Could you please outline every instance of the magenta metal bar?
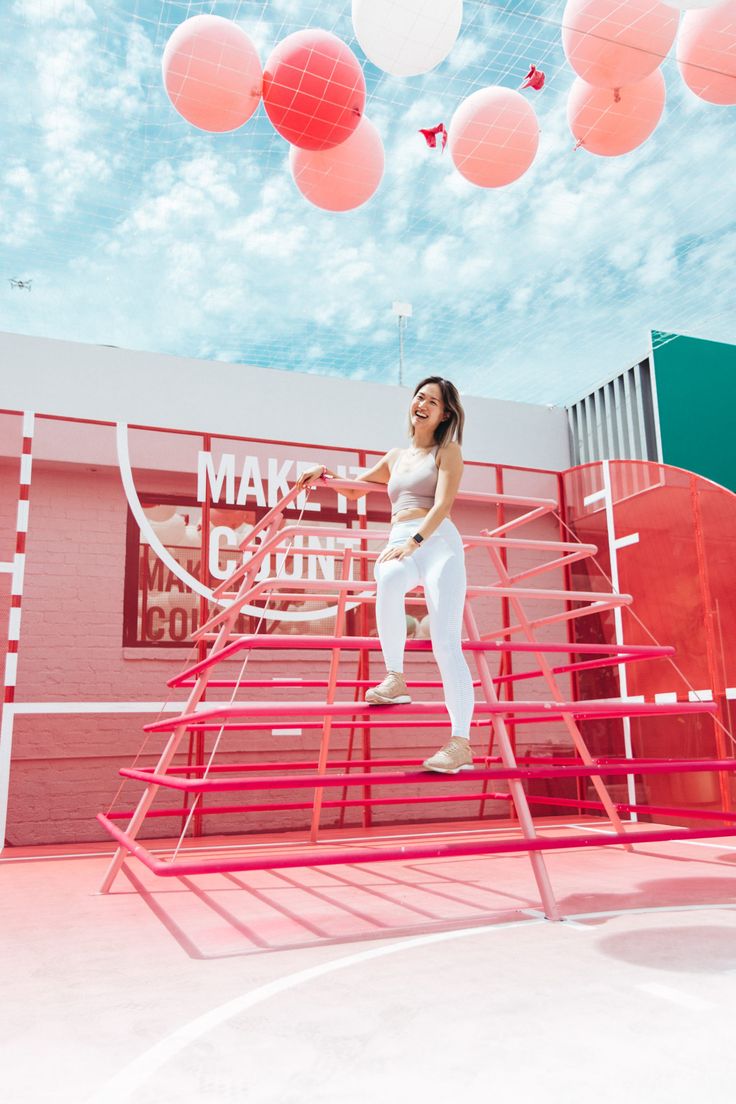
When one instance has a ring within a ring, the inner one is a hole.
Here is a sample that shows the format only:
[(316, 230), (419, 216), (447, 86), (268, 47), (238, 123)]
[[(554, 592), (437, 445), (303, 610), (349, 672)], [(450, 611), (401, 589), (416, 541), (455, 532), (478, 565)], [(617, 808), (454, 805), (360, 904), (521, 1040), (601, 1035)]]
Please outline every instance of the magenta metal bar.
[[(616, 807), (618, 812), (634, 812), (655, 815), (677, 816), (686, 819), (706, 819), (727, 822), (736, 822), (736, 813), (729, 812), (722, 810), (709, 810), (691, 807), (667, 806), (657, 806), (645, 804), (617, 803)], [(571, 807), (602, 811), (604, 806), (599, 802), (536, 795), (529, 798), (530, 802), (540, 804), (563, 807)]]
[[(245, 634), (236, 638), (213, 654), (187, 668), (167, 681), (167, 686), (174, 688), (182, 686), (185, 680), (197, 677), (201, 672), (245, 649), (332, 650), (336, 641), (343, 650), (380, 651), (380, 641), (374, 637), (332, 637), (325, 635)], [(675, 649), (671, 647), (642, 645), (618, 646), (614, 644), (571, 644), (555, 642), (536, 645), (523, 641), (500, 640), (482, 637), (477, 641), (463, 640), (463, 651), (510, 651), (555, 654), (608, 655), (616, 662), (622, 662), (627, 655), (648, 658), (673, 655)], [(431, 640), (413, 639), (406, 642), (407, 651), (431, 652)]]
[[(447, 712), (444, 701), (424, 702), (390, 706), (372, 706), (364, 702), (341, 702), (327, 703), (308, 701), (253, 701), (238, 702), (209, 703), (197, 711), (161, 719), (144, 726), (144, 732), (170, 731), (181, 725), (195, 728), (200, 724), (222, 719), (274, 716), (280, 719), (286, 717), (362, 716), (368, 724), (370, 718), (385, 719), (387, 707), (396, 717), (413, 716), (421, 718)], [(485, 714), (502, 716), (506, 714), (527, 713), (537, 714), (541, 712), (550, 717), (570, 715), (582, 718), (684, 714), (693, 713), (714, 713), (717, 707), (715, 702), (667, 702), (653, 703), (614, 699), (539, 702), (518, 700), (507, 701), (476, 701), (474, 711), (476, 716)]]
[[(212, 764), (209, 769), (209, 774), (244, 772), (242, 773), (293, 770), (317, 770), (317, 762), (313, 759), (296, 761), (262, 761), (247, 763), (226, 763)], [(391, 766), (420, 766), (423, 760), (419, 758), (390, 758), (381, 757), (369, 759), (347, 758), (329, 760), (330, 769), (363, 767), (367, 769), (383, 768)], [(170, 766), (165, 773), (174, 776), (195, 776), (207, 770), (204, 764), (187, 763), (179, 766)], [(549, 756), (528, 756), (518, 755), (517, 764), (531, 765), (536, 764), (548, 766), (551, 760)], [(555, 757), (553, 762), (558, 766), (575, 765), (581, 763), (578, 757)], [(474, 761), (484, 763), (487, 768), (492, 764), (503, 762), (499, 756), (476, 756)], [(654, 760), (636, 759), (637, 763), (644, 762), (664, 765), (666, 770), (675, 769), (670, 767), (671, 760)], [(156, 767), (143, 767), (135, 769), (156, 773)], [(619, 760), (627, 764), (630, 760)]]
[[(326, 688), (329, 683), (329, 679), (307, 679), (296, 677), (274, 677), (261, 679), (221, 680), (209, 679), (208, 684), (209, 689), (239, 687), (246, 689), (270, 687), (275, 688)], [(375, 680), (363, 679), (339, 679), (335, 682), (336, 687), (360, 688), (375, 685)], [(406, 683), (409, 688), (439, 688), (443, 685), (441, 680), (421, 680), (407, 678)], [(194, 679), (190, 683), (180, 684), (184, 686), (196, 684)], [(480, 681), (474, 680), (474, 686), (478, 686)]]
[[(362, 592), (356, 595), (361, 601), (375, 595), (377, 585), (375, 581), (348, 578), (331, 580), (304, 578), (295, 583), (293, 579), (270, 576), (255, 583), (231, 602), (223, 612), (223, 616), (233, 610), (239, 610), (242, 605), (272, 593), (277, 592), (291, 600), (311, 601), (316, 598), (323, 599), (334, 598), (336, 593)], [(631, 595), (594, 591), (572, 590), (568, 591), (557, 588), (541, 588), (519, 587), (505, 582), (496, 584), (470, 584), (465, 591), (469, 597), (495, 596), (506, 597), (513, 595), (531, 600), (584, 601), (598, 603), (604, 600), (619, 605), (631, 605), (632, 599)], [(212, 626), (213, 618), (208, 624)]]
[(121, 846), (137, 858), (153, 873), (160, 876), (177, 877), (183, 874), (205, 874), (337, 865), (344, 863), (368, 863), (384, 861), (407, 861), (417, 859), (439, 859), (453, 857), (569, 849), (598, 848), (617, 845), (670, 840), (729, 837), (736, 834), (736, 828), (698, 829), (665, 828), (654, 830), (637, 830), (618, 834), (572, 835), (568, 837), (540, 837), (506, 840), (497, 838), (474, 841), (467, 840), (438, 843), (407, 843), (403, 845), (330, 848), (323, 845), (290, 853), (276, 853), (270, 850), (268, 854), (224, 856), (213, 859), (179, 859), (174, 863), (156, 858), (102, 814), (98, 814), (98, 820)]
[[(593, 763), (593, 758), (581, 733), (572, 711), (566, 710), (561, 716), (573, 743), (583, 762), (589, 765)], [(592, 784), (605, 809), (606, 813), (617, 832), (622, 832), (622, 825), (612, 798), (609, 794), (601, 777), (596, 774), (590, 776)], [(535, 657), (543, 672), (544, 677), (554, 701), (560, 703), (564, 700), (545, 655), (537, 652)], [(530, 626), (529, 620), (522, 605), (517, 596), (511, 596), (510, 604), (529, 642), (533, 642), (534, 634)], [(508, 570), (498, 549), (489, 548), (488, 551), (502, 582), (509, 582)], [(635, 715), (625, 708), (621, 715), (630, 716)], [(583, 713), (578, 712), (577, 717), (582, 717)]]
[[(258, 812), (289, 811), (305, 811), (313, 809), (313, 801), (231, 805), (227, 806), (208, 805), (202, 815), (219, 814), (234, 814)], [(339, 808), (404, 805), (407, 800), (403, 797), (371, 797), (325, 800), (322, 804), (322, 809)], [(414, 795), (411, 799), (411, 804), (440, 803), (477, 802), (479, 794), (475, 793), (428, 795)], [(173, 809), (158, 809), (149, 811), (148, 817), (179, 817), (189, 811), (186, 807)], [(484, 799), (509, 802), (512, 798), (508, 792), (485, 792)], [(107, 813), (110, 820), (121, 820), (130, 815), (130, 812)]]
[[(411, 771), (321, 774), (315, 773), (296, 776), (272, 775), (266, 778), (239, 777), (223, 780), (188, 780), (137, 768), (120, 768), (119, 772), (121, 776), (186, 792), (207, 792), (244, 791), (269, 789), (300, 789), (304, 788), (373, 785), (431, 785), (467, 783), (470, 779), (466, 771), (451, 776), (428, 771)], [(595, 762), (591, 765), (551, 767), (521, 766), (501, 766), (490, 769), (474, 768), (472, 780), (493, 779), (548, 779), (557, 778), (685, 773), (736, 770), (736, 760), (699, 760), (681, 760), (675, 765), (650, 762), (639, 764), (634, 760), (611, 763)]]

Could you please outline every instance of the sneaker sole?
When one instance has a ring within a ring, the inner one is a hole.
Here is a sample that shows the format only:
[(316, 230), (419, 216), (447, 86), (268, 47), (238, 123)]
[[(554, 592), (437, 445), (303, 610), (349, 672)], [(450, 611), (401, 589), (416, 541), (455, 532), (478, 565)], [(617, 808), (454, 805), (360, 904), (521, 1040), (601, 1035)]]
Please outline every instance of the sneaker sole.
[(466, 764), (454, 769), (449, 769), (431, 765), (427, 761), (422, 764), (424, 769), (437, 773), (456, 774), (463, 770), (474, 770), (474, 764)]
[(377, 705), (406, 704), (411, 704), (412, 700), (408, 695), (401, 696), (394, 698), (390, 698), (379, 695), (370, 696), (366, 695), (365, 700), (367, 703)]

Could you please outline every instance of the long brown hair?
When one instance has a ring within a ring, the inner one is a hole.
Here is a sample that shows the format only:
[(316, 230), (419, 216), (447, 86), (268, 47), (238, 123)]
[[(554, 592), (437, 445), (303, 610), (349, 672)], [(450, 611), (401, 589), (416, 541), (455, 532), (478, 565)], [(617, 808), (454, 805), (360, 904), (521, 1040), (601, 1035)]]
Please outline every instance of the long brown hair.
[[(435, 431), (435, 440), (440, 447), (449, 441), (455, 440), (461, 446), (465, 416), (459, 393), (454, 384), (450, 381), (438, 376), (430, 376), (419, 382), (415, 388), (412, 398), (416, 396), (419, 391), (428, 384), (434, 384), (439, 387), (445, 409), (446, 417), (437, 427)], [(409, 419), (409, 436), (413, 436), (410, 414)]]

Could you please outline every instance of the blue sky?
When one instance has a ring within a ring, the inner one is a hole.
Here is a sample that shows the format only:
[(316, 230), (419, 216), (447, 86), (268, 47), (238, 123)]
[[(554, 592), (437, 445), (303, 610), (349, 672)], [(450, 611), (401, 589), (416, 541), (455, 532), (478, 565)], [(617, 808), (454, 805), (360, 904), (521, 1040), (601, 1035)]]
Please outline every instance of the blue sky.
[[(638, 152), (607, 160), (574, 150), (564, 107), (573, 76), (564, 59), (559, 34), (562, 2), (465, 3), (463, 29), (449, 59), (427, 76), (397, 80), (368, 64), (353, 36), (349, 2), (163, 2), (152, 0), (7, 0), (0, 7), (0, 257), (0, 329), (45, 336), (387, 382), (397, 380), (398, 336), (392, 301), (411, 301), (414, 313), (406, 334), (406, 377), (437, 371), (455, 380), (463, 392), (552, 404), (569, 400), (645, 355), (651, 328), (736, 343), (733, 262), (736, 252), (736, 109), (705, 104), (684, 88), (673, 56), (663, 63), (669, 101), (657, 132)], [(262, 61), (283, 36), (304, 26), (322, 26), (344, 37), (364, 64), (369, 93), (366, 111), (383, 136), (386, 173), (376, 196), (359, 211), (333, 216), (313, 208), (298, 194), (288, 171), (288, 146), (272, 129), (261, 107), (246, 126), (229, 135), (207, 135), (192, 128), (173, 111), (162, 88), (159, 59), (171, 30), (190, 15), (212, 11), (238, 20), (256, 42)], [(428, 150), (416, 130), (449, 120), (462, 98), (488, 83), (517, 87), (532, 62), (548, 74), (543, 92), (529, 94), (541, 126), (540, 153), (527, 175), (506, 189), (478, 190), (458, 176), (447, 153)], [(10, 287), (10, 277), (33, 277), (31, 293)]]

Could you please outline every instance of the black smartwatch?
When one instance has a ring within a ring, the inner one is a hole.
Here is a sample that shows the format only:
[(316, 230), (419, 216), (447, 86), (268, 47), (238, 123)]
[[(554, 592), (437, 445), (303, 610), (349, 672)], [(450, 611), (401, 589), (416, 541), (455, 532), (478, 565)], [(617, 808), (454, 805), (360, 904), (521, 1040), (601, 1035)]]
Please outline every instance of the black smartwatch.
[(416, 532), (411, 539), (418, 545), (422, 543), (424, 539), (422, 535)]

